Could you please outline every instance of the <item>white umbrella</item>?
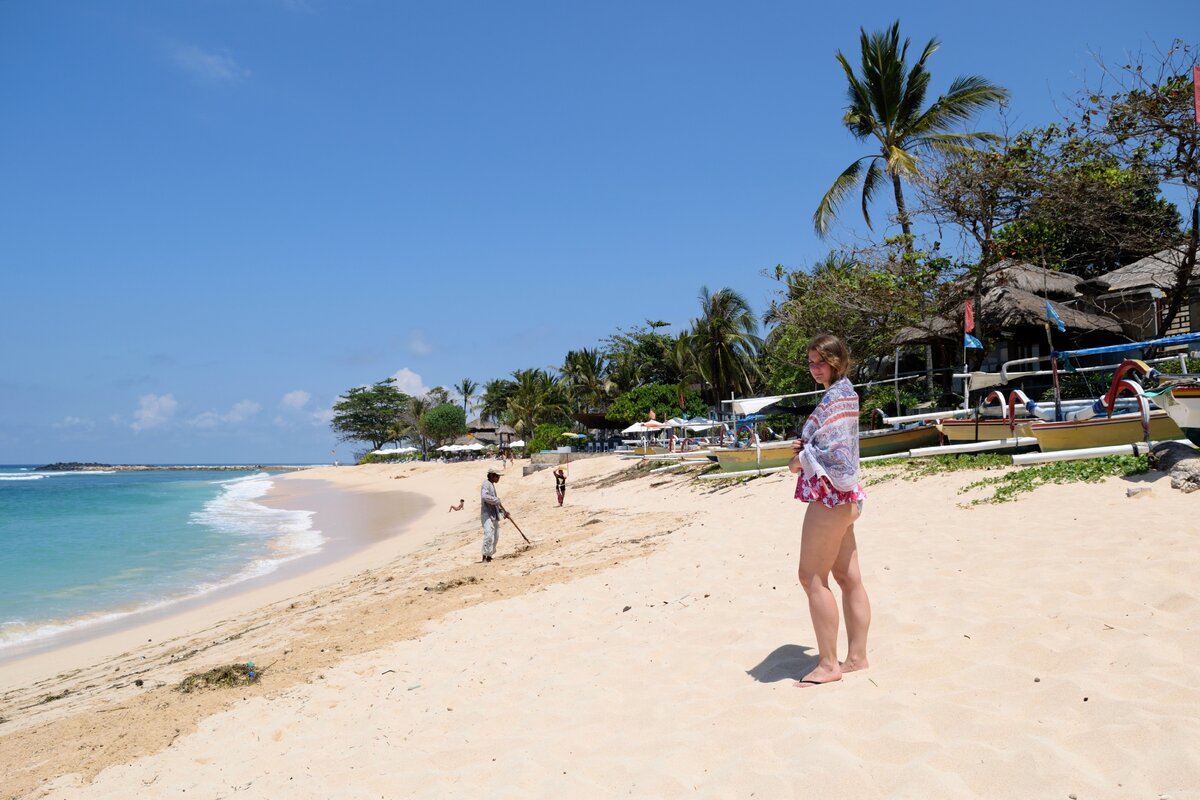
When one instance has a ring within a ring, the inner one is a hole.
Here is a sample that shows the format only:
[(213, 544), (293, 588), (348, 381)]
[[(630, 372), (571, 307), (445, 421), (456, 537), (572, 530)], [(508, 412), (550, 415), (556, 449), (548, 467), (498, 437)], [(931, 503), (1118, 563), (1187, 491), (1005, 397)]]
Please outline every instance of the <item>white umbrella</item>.
[(477, 442), (472, 443), (467, 445), (457, 446), (458, 448), (462, 450), (479, 451), (484, 449), (483, 445)]
[(508, 446), (512, 448), (522, 448), (526, 446), (525, 440), (518, 440), (511, 442)]

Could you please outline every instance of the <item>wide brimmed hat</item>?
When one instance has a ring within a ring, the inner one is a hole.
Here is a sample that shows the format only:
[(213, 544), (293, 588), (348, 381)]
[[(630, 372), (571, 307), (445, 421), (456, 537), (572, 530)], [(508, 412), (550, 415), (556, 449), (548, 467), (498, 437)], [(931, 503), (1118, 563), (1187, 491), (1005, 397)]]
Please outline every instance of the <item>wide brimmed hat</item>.
[(489, 476), (496, 475), (497, 477), (501, 477), (501, 473), (495, 468), (488, 468), (486, 475)]

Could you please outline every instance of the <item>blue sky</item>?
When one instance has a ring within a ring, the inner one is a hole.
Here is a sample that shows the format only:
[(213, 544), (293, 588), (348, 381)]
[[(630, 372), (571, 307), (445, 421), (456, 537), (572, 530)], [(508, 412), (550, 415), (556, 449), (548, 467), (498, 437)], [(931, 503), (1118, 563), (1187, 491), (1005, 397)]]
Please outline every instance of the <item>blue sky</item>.
[[(699, 288), (732, 286), (764, 310), (776, 288), (761, 272), (779, 263), (800, 268), (830, 249), (810, 228), (814, 205), (843, 167), (865, 151), (840, 126), (845, 86), (834, 52), (855, 52), (859, 27), (882, 28), (896, 18), (895, 4), (764, 2), (329, 2), (325, 0), (110, 1), (0, 4), (0, 254), (3, 369), (0, 373), (0, 464), (90, 459), (113, 462), (311, 462), (350, 457), (353, 446), (337, 444), (327, 425), (329, 405), (347, 388), (396, 375), (409, 392), (470, 377), (480, 383), (525, 367), (558, 365), (564, 354), (653, 317), (683, 328), (695, 314)], [(1012, 90), (1011, 120), (1019, 127), (1052, 122), (1095, 67), (1090, 51), (1110, 57), (1192, 33), (1193, 3), (1102, 3), (912, 4), (903, 8), (901, 27), (917, 48), (935, 34), (944, 44), (929, 63), (937, 94), (958, 74), (978, 73)], [(848, 212), (841, 237), (855, 236), (861, 221)], [(892, 210), (883, 197), (874, 214), (881, 221)]]

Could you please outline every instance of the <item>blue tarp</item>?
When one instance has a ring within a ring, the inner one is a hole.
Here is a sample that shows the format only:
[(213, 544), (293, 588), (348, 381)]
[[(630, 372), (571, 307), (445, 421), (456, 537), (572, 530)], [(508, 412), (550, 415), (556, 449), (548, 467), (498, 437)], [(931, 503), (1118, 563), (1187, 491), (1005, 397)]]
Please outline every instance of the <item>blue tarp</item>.
[(1155, 346), (1170, 346), (1192, 342), (1200, 341), (1200, 333), (1188, 333), (1152, 340), (1068, 351), (1054, 351), (1053, 356), (1057, 358), (1068, 356), (1082, 356), (1125, 352)]

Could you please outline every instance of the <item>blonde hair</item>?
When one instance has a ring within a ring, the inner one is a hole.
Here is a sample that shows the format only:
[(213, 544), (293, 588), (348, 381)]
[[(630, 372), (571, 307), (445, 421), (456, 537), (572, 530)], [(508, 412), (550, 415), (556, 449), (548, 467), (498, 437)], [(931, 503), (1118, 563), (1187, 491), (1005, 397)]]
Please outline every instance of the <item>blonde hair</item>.
[(852, 364), (849, 350), (843, 341), (837, 336), (827, 333), (815, 336), (808, 344), (807, 352), (816, 351), (824, 362), (830, 365), (832, 371), (831, 384), (846, 376)]

